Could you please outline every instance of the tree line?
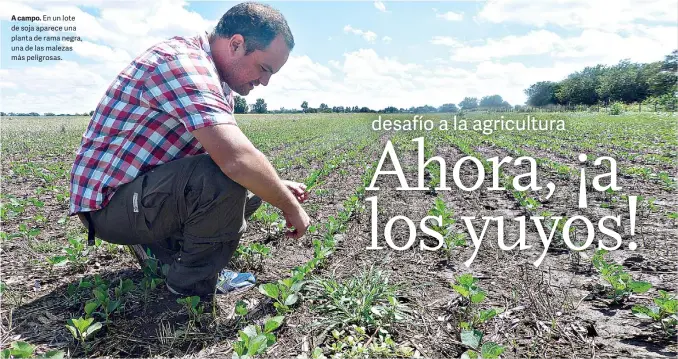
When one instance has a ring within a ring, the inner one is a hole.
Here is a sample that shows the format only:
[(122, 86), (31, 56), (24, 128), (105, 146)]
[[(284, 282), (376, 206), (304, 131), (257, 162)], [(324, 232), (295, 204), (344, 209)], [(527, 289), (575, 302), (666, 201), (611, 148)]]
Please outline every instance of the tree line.
[[(634, 63), (626, 59), (613, 66), (599, 65), (587, 67), (570, 75), (558, 82), (548, 81), (539, 81), (523, 91), (527, 97), (526, 105), (538, 108), (560, 106), (587, 106), (598, 105), (607, 106), (611, 103), (640, 104), (654, 104), (675, 110), (678, 79), (678, 50), (674, 50), (671, 54), (665, 56), (665, 60), (649, 63)], [(264, 98), (257, 98), (254, 104), (249, 105), (244, 97), (236, 95), (234, 112), (237, 114), (252, 113), (260, 114), (271, 113), (430, 113), (439, 112), (452, 113), (460, 111), (489, 110), (503, 111), (510, 110), (521, 110), (527, 107), (520, 105), (512, 106), (498, 94), (481, 97), (465, 97), (459, 104), (447, 103), (437, 107), (428, 105), (405, 108), (392, 106), (377, 110), (364, 106), (330, 106), (323, 102), (317, 107), (311, 107), (307, 101), (303, 101), (299, 109), (287, 109), (269, 110)], [(8, 112), (0, 112), (0, 116), (41, 116), (36, 112), (22, 113)], [(88, 113), (62, 114), (44, 113), (43, 116), (91, 116), (94, 111)]]
[(678, 50), (674, 50), (671, 54), (665, 56), (665, 60), (649, 63), (634, 63), (626, 59), (613, 66), (598, 65), (589, 67), (571, 74), (560, 82), (545, 81), (537, 82), (524, 91), (528, 98), (526, 102), (528, 106), (570, 105), (608, 105), (615, 102), (621, 102), (626, 104), (639, 103), (645, 103), (665, 105), (675, 102), (678, 65)]
[(560, 82), (546, 81), (537, 82), (523, 91), (527, 96), (526, 106), (520, 105), (512, 106), (498, 94), (481, 97), (465, 97), (459, 104), (447, 103), (437, 107), (428, 105), (405, 108), (391, 106), (378, 110), (363, 106), (329, 106), (325, 103), (321, 103), (318, 108), (310, 107), (306, 100), (301, 105), (301, 110), (280, 108), (280, 110), (268, 111), (264, 99), (258, 99), (250, 110), (244, 98), (236, 96), (236, 113), (268, 113), (374, 113), (421, 113), (469, 111), (480, 110), (523, 110), (530, 107), (558, 107), (567, 106), (571, 107), (599, 105), (607, 106), (611, 103), (619, 102), (627, 104), (640, 103), (658, 105), (675, 110), (678, 79), (678, 50), (674, 50), (671, 54), (665, 56), (665, 60), (649, 63), (634, 63), (626, 59), (613, 66), (599, 65), (585, 68), (568, 76)]
[(364, 106), (330, 106), (325, 103), (321, 103), (318, 108), (310, 107), (308, 101), (303, 101), (300, 106), (301, 110), (297, 109), (287, 109), (283, 107), (278, 110), (268, 111), (266, 101), (261, 98), (257, 99), (255, 103), (249, 106), (244, 97), (235, 95), (235, 114), (255, 113), (259, 114), (268, 113), (426, 113), (443, 112), (448, 113), (463, 110), (486, 109), (508, 109), (512, 106), (499, 95), (495, 95), (485, 96), (479, 99), (476, 97), (466, 97), (458, 105), (453, 103), (447, 103), (437, 107), (429, 105), (405, 108), (399, 108), (392, 106), (377, 110)]

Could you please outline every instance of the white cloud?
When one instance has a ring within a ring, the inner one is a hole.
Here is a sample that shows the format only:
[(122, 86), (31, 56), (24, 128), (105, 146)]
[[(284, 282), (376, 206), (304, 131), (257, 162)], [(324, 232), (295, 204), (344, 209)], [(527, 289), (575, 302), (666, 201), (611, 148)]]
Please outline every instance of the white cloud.
[[(217, 20), (209, 20), (186, 8), (187, 2), (174, 0), (159, 2), (100, 1), (77, 1), (28, 1), (5, 1), (0, 9), (0, 19), (7, 20), (13, 15), (27, 16), (49, 14), (65, 14), (76, 17), (74, 22), (56, 22), (52, 24), (76, 26), (75, 35), (82, 37), (83, 42), (63, 43), (73, 47), (73, 55), (86, 58), (87, 62), (60, 61), (48, 66), (32, 66), (9, 69), (2, 73), (3, 86), (3, 110), (9, 112), (88, 112), (94, 108), (112, 80), (131, 59), (155, 43), (173, 36), (193, 35), (214, 25)], [(97, 17), (85, 12), (77, 6), (84, 5), (97, 8)]]
[[(488, 39), (483, 45), (475, 46), (458, 46), (452, 50), (451, 59), (456, 61), (471, 62), (478, 62), (515, 56), (539, 55), (546, 58), (561, 59), (589, 64), (613, 64), (624, 58), (628, 58), (636, 62), (649, 62), (662, 60), (663, 56), (671, 52), (678, 42), (678, 34), (673, 27), (668, 26), (650, 27), (642, 25), (636, 25), (628, 29), (625, 35), (593, 29), (585, 30), (578, 35), (564, 38), (552, 32), (545, 30), (532, 31), (525, 35), (519, 36), (512, 35), (496, 39)], [(432, 43), (454, 46), (454, 39), (436, 37)]]
[(553, 50), (555, 45), (560, 41), (560, 37), (555, 33), (544, 30), (537, 30), (529, 33), (523, 36), (508, 36), (498, 39), (488, 39), (485, 45), (477, 46), (459, 46), (455, 48), (452, 59), (456, 61), (460, 61), (477, 62), (487, 60), (512, 56), (529, 55), (536, 55), (548, 53)]
[(436, 14), (436, 18), (441, 18), (448, 21), (459, 21), (463, 20), (463, 14), (461, 13), (457, 13), (450, 11), (448, 11), (448, 12), (440, 14)]
[(343, 29), (345, 33), (352, 33), (360, 36), (367, 41), (371, 43), (374, 43), (377, 38), (377, 34), (371, 31), (362, 31), (364, 30), (354, 28), (350, 25), (346, 25)]
[(512, 104), (522, 104), (525, 100), (523, 90), (538, 81), (548, 80), (559, 81), (568, 74), (579, 69), (576, 64), (561, 62), (546, 67), (530, 67), (520, 63), (503, 64), (491, 61), (483, 61), (471, 68), (459, 68), (448, 61), (438, 60), (425, 65), (401, 61), (396, 58), (380, 56), (374, 49), (362, 49), (343, 54), (342, 61), (331, 60), (328, 67), (321, 65), (306, 57), (293, 57), (278, 75), (274, 75), (269, 86), (254, 91), (250, 97), (255, 98), (264, 97), (271, 109), (297, 107), (304, 101), (308, 101), (310, 106), (316, 107), (323, 102), (331, 106), (366, 106), (376, 109), (392, 106), (407, 108), (426, 104), (438, 106), (444, 103), (459, 103), (466, 95), (479, 97), (498, 94)]
[[(217, 20), (207, 20), (197, 13), (186, 9), (186, 1), (171, 0), (160, 2), (137, 2), (121, 1), (109, 2), (101, 1), (51, 2), (19, 2), (15, 1), (5, 2), (0, 10), (0, 19), (6, 20), (17, 14), (28, 15), (59, 14), (67, 14), (75, 17), (75, 22), (56, 22), (53, 24), (68, 25), (75, 25), (77, 29), (76, 34), (83, 39), (131, 54), (140, 53), (155, 43), (173, 36), (191, 35), (215, 25)], [(99, 12), (97, 17), (83, 11), (77, 6), (82, 4), (97, 7)]]
[(2, 98), (4, 112), (50, 112), (61, 113), (86, 112), (93, 110), (110, 82), (117, 72), (94, 65), (84, 65), (69, 61), (60, 61), (49, 67), (39, 66), (16, 69), (8, 69), (3, 76), (3, 80), (13, 83), (12, 92), (4, 91)]
[(463, 44), (454, 38), (450, 37), (442, 36), (434, 36), (429, 42), (435, 45), (440, 45), (452, 47), (459, 47), (463, 46)]
[(583, 0), (546, 0), (542, 1), (524, 0), (503, 0), (499, 1), (488, 1), (478, 15), (479, 19), (495, 23), (510, 22), (543, 27), (549, 24), (567, 28), (604, 29), (610, 31), (622, 29), (637, 21), (665, 22), (675, 24), (678, 20), (678, 15), (676, 11), (676, 4), (674, 0), (620, 0), (612, 2)]
[(73, 47), (73, 51), (79, 56), (104, 62), (104, 61), (121, 62), (130, 62), (133, 58), (125, 50), (113, 48), (105, 45), (101, 45), (86, 41), (80, 42), (66, 42), (62, 43)]
[(385, 5), (382, 1), (374, 1), (374, 7), (377, 9), (382, 12), (386, 12), (387, 11)]
[[(525, 101), (523, 90), (533, 83), (546, 80), (558, 81), (573, 72), (598, 63), (613, 64), (624, 58), (639, 62), (659, 61), (678, 44), (674, 12), (664, 10), (676, 7), (658, 0), (647, 0), (632, 6), (629, 0), (606, 6), (590, 1), (561, 1), (545, 5), (541, 2), (512, 1), (486, 3), (478, 18), (487, 23), (512, 22), (532, 26), (532, 31), (470, 44), (448, 36), (433, 36), (428, 43), (449, 47), (450, 55), (446, 60), (433, 56), (412, 62), (381, 56), (374, 49), (360, 49), (321, 64), (306, 56), (293, 55), (279, 73), (273, 76), (268, 87), (258, 87), (248, 98), (249, 103), (260, 97), (265, 98), (270, 109), (298, 107), (305, 100), (316, 107), (322, 102), (334, 106), (405, 107), (458, 102), (466, 96), (480, 97), (497, 93), (513, 104)], [(81, 1), (99, 9), (96, 16), (88, 14), (70, 2), (6, 2), (0, 9), (0, 18), (6, 19), (13, 14), (40, 15), (47, 13), (62, 13), (76, 16), (77, 34), (83, 38), (83, 43), (72, 44), (75, 55), (87, 58), (86, 64), (64, 61), (52, 64), (0, 70), (0, 87), (3, 91), (3, 112), (85, 112), (93, 109), (110, 83), (129, 60), (154, 43), (172, 36), (193, 34), (215, 24), (217, 19), (207, 19), (187, 9), (185, 1), (142, 2), (91, 0)], [(346, 25), (343, 30), (374, 44), (379, 38), (376, 33)], [(510, 58), (524, 55), (539, 56), (540, 66), (529, 65)], [(566, 33), (536, 27), (554, 25), (574, 30)], [(391, 36), (382, 36), (381, 43), (391, 43)], [(455, 16), (440, 13), (435, 9), (436, 16), (442, 18)], [(335, 36), (333, 41), (345, 40)], [(646, 22), (660, 22), (650, 26)]]

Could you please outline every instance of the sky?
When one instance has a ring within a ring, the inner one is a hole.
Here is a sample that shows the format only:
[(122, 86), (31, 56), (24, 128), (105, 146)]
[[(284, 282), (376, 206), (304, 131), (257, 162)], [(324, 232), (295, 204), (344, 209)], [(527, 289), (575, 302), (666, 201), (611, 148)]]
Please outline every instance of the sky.
[[(325, 103), (331, 106), (367, 106), (374, 109), (458, 103), (466, 96), (478, 97), (499, 94), (512, 105), (525, 103), (524, 89), (539, 81), (559, 81), (571, 73), (596, 64), (614, 65), (625, 58), (638, 63), (660, 61), (678, 46), (678, 4), (673, 0), (596, 1), (592, 0), (506, 0), (502, 1), (272, 1), (266, 2), (282, 12), (291, 28), (296, 44), (287, 62), (265, 87), (259, 86), (245, 98), (249, 104), (263, 97), (271, 110), (281, 108), (298, 109), (305, 100), (313, 108)], [(0, 10), (0, 110), (5, 112), (78, 113), (92, 111), (115, 76), (139, 54), (155, 43), (174, 36), (189, 36), (211, 29), (225, 12), (238, 2), (165, 0), (127, 1), (105, 0), (29, 0), (21, 1), (3, 0)], [(80, 36), (83, 41), (61, 44), (74, 47), (72, 52), (62, 52), (63, 61), (28, 62), (11, 60), (11, 37), (36, 34), (10, 30), (13, 25), (29, 25), (25, 22), (10, 21), (12, 16), (73, 15), (76, 20), (62, 25), (76, 25), (76, 31), (69, 34)]]

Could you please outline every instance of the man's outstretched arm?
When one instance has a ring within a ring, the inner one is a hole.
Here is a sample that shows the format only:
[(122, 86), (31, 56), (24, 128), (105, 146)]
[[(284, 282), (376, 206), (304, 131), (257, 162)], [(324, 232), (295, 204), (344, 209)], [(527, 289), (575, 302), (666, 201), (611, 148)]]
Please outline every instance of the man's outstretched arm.
[(192, 132), (224, 174), (233, 180), (257, 195), (263, 200), (282, 210), (288, 224), (296, 227), (292, 237), (297, 238), (302, 237), (310, 223), (310, 219), (295, 196), (279, 177), (277, 173), (264, 154), (258, 150), (236, 125), (223, 124), (196, 129)]

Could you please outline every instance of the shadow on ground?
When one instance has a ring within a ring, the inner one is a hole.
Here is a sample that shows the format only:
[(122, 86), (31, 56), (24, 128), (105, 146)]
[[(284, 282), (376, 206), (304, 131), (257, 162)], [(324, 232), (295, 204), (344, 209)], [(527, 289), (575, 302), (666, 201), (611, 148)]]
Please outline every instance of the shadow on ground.
[[(35, 345), (61, 350), (73, 357), (94, 356), (135, 357), (192, 355), (209, 346), (220, 346), (237, 336), (237, 330), (245, 327), (245, 321), (232, 315), (232, 307), (221, 298), (202, 298), (203, 314), (196, 320), (191, 319), (186, 308), (177, 302), (179, 297), (169, 292), (162, 283), (152, 290), (144, 291), (140, 284), (144, 276), (140, 270), (126, 269), (125, 270), (102, 272), (100, 276), (88, 275), (79, 280), (66, 282), (38, 299), (9, 310), (5, 308), (2, 317), (3, 327), (7, 329), (10, 340), (23, 340)], [(87, 340), (85, 347), (76, 341), (66, 326), (69, 319), (85, 317), (85, 304), (94, 297), (91, 287), (72, 290), (83, 283), (108, 282), (110, 299), (115, 299), (114, 288), (125, 279), (131, 279), (136, 288), (121, 297), (122, 304), (120, 310), (110, 315), (110, 322), (105, 324), (105, 314), (93, 313), (95, 320), (104, 324), (100, 330)], [(252, 322), (262, 318), (272, 309), (269, 302), (262, 301), (249, 310), (247, 321)]]

